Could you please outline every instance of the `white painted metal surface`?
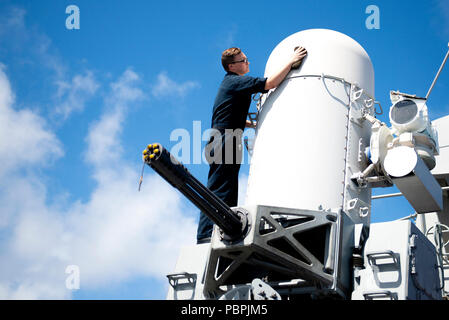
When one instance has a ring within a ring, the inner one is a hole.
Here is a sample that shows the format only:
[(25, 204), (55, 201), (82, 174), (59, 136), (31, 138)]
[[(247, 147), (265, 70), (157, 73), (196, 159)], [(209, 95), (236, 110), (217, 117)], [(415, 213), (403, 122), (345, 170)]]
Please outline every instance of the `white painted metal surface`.
[(393, 127), (398, 133), (407, 132), (420, 132), (426, 129), (429, 125), (428, 110), (425, 100), (417, 99), (409, 99), (405, 98), (398, 101), (390, 108), (389, 115), (390, 121)]
[[(170, 280), (170, 284), (166, 299), (169, 300), (200, 300), (205, 299), (203, 293), (203, 283), (204, 271), (207, 259), (210, 249), (210, 244), (206, 243), (206, 244), (187, 246), (182, 247), (173, 273), (167, 276)], [(190, 277), (182, 276), (182, 274), (190, 275)]]
[(433, 126), (437, 129), (438, 133), (439, 150), (439, 154), (436, 158), (436, 167), (432, 170), (432, 174), (438, 177), (445, 177), (449, 185), (449, 115), (432, 121)]
[(418, 213), (424, 213), (443, 210), (443, 205), (442, 190), (436, 179), (432, 175), (422, 159), (421, 159), (413, 148), (404, 146), (400, 146), (389, 150), (385, 158), (384, 165), (386, 172), (391, 176), (392, 180), (416, 211)]
[(364, 250), (364, 269), (355, 270), (354, 279), (354, 290), (352, 296), (352, 300), (364, 300), (385, 299), (400, 300), (441, 299), (441, 282), (439, 276), (439, 271), (436, 267), (437, 263), (435, 248), (431, 243), (416, 227), (410, 220), (406, 220), (371, 224), (369, 237)]
[(416, 165), (418, 160), (418, 156), (416, 152), (413, 148), (404, 146), (400, 146), (393, 149), (389, 150), (385, 158), (384, 165), (385, 170), (393, 177), (402, 177), (407, 175), (412, 172)]
[[(264, 99), (259, 116), (246, 196), (246, 204), (254, 204), (316, 210), (320, 208), (346, 208), (348, 203), (352, 203), (352, 208), (356, 215), (363, 214), (360, 218), (366, 218), (370, 209), (370, 189), (350, 190), (348, 177), (366, 167), (360, 157), (360, 152), (369, 145), (370, 133), (370, 125), (361, 119), (361, 107), (369, 102), (369, 96), (374, 95), (374, 72), (369, 56), (357, 42), (342, 33), (323, 29), (313, 29), (296, 33), (283, 40), (272, 52), (266, 66), (265, 76), (268, 76), (282, 64), (298, 45), (306, 47), (308, 54), (300, 68), (292, 71), (284, 82)], [(351, 105), (351, 83), (357, 83), (362, 90), (358, 95), (354, 93)], [(359, 205), (354, 208), (354, 198)], [(342, 77), (345, 81), (337, 80)]]
[(357, 82), (361, 88), (367, 89), (370, 95), (374, 96), (374, 74), (372, 65), (369, 57), (365, 50), (355, 40), (344, 34), (336, 31), (325, 29), (309, 29), (292, 34), (277, 45), (271, 54), (267, 62), (265, 70), (265, 76), (268, 76), (279, 69), (291, 55), (295, 46), (302, 46), (306, 48), (308, 53), (300, 68), (291, 71), (289, 77), (303, 75), (316, 75), (325, 74), (343, 78), (349, 82)]

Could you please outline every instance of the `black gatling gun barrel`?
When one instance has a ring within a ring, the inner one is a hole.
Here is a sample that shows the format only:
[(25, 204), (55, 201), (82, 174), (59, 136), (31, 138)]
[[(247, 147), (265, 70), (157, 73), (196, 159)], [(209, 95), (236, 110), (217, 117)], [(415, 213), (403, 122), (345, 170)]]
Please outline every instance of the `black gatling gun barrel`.
[(245, 227), (237, 214), (225, 203), (194, 177), (190, 173), (180, 162), (158, 143), (154, 143), (149, 145), (143, 152), (143, 158), (144, 162), (154, 169), (157, 173), (185, 196), (213, 221), (229, 238), (234, 239), (240, 237)]

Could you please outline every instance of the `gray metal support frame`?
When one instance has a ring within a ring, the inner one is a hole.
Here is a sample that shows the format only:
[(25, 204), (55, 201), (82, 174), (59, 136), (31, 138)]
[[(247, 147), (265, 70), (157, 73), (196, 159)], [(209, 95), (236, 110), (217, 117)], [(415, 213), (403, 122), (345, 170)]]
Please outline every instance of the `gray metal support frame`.
[[(307, 288), (313, 288), (315, 292), (329, 292), (343, 297), (350, 292), (352, 268), (350, 262), (352, 250), (354, 243), (354, 225), (350, 217), (340, 210), (335, 212), (306, 210), (265, 206), (243, 207), (250, 212), (249, 217), (251, 228), (247, 235), (238, 242), (228, 243), (220, 238), (216, 229), (212, 238), (211, 251), (207, 265), (204, 289), (204, 296), (211, 298), (215, 298), (236, 286), (250, 283), (255, 278), (260, 278), (277, 290), (288, 292), (308, 291)], [(290, 287), (284, 284), (291, 281)]]

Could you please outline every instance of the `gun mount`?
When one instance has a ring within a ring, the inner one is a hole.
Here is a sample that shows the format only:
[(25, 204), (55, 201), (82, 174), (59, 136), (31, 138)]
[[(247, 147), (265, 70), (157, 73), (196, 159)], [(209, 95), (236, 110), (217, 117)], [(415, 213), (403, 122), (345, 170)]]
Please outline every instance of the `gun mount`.
[[(239, 291), (244, 283), (249, 283), (257, 277), (269, 279), (269, 284), (281, 292), (292, 290), (292, 286), (296, 288), (298, 284), (294, 281), (286, 286), (280, 283), (294, 279), (306, 279), (300, 283), (301, 290), (308, 292), (318, 284), (324, 291), (343, 296), (349, 280), (348, 275), (341, 273), (340, 265), (349, 263), (350, 250), (345, 250), (348, 254), (342, 258), (343, 244), (353, 237), (352, 228), (347, 228), (346, 236), (343, 236), (343, 225), (350, 223), (346, 214), (339, 209), (334, 212), (317, 210), (302, 210), (264, 206), (231, 208), (194, 177), (177, 159), (158, 143), (148, 145), (143, 152), (143, 161), (185, 196), (212, 220), (218, 227), (218, 237), (215, 232), (212, 239), (210, 256), (206, 267), (203, 294), (209, 298), (217, 298), (227, 292), (222, 289), (237, 280)], [(300, 235), (308, 235), (311, 229), (315, 235), (314, 240), (305, 247)], [(298, 243), (299, 238), (303, 244)]]

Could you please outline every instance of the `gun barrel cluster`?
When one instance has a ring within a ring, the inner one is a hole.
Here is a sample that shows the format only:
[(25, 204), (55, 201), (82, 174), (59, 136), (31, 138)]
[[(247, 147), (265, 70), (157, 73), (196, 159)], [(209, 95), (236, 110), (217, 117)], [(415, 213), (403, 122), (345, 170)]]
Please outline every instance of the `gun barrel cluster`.
[(243, 223), (236, 213), (223, 201), (219, 198), (199, 181), (172, 155), (159, 143), (148, 144), (148, 146), (143, 152), (143, 158), (144, 162), (157, 172), (164, 179), (177, 189), (205, 214), (228, 236), (232, 238), (237, 238), (242, 235)]

